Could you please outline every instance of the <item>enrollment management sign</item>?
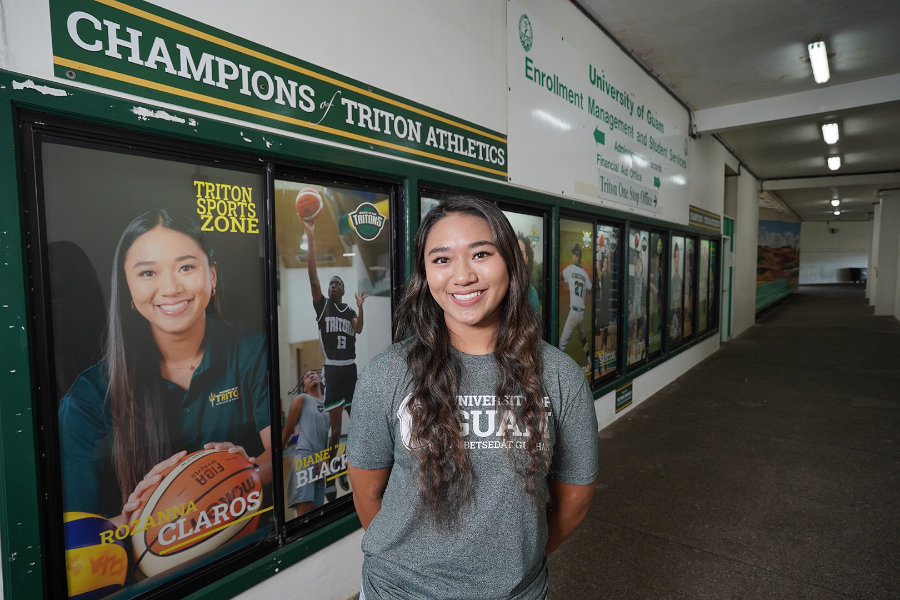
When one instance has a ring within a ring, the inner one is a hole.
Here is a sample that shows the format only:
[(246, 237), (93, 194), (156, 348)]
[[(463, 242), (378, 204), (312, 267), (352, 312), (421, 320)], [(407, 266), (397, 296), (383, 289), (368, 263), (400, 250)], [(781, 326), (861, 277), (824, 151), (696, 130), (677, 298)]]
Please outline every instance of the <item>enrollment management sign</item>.
[(571, 45), (552, 29), (525, 11), (519, 2), (511, 1), (508, 6), (508, 46), (510, 170), (511, 182), (596, 203), (612, 202), (656, 214), (675, 215), (686, 212), (688, 192), (688, 113), (605, 36), (597, 35), (595, 44), (586, 52)]
[(342, 76), (138, 0), (50, 0), (54, 68), (57, 76), (289, 131), (499, 179), (507, 178), (507, 145), (505, 136)]

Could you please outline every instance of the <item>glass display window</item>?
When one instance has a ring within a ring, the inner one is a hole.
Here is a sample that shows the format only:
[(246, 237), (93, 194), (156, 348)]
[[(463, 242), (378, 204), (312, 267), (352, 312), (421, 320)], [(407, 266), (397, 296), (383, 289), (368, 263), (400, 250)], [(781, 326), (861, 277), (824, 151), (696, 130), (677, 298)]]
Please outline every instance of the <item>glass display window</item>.
[(685, 238), (681, 236), (673, 235), (671, 239), (671, 248), (670, 252), (671, 260), (669, 283), (669, 320), (668, 333), (670, 345), (681, 341), (682, 337), (684, 290)]
[(627, 325), (628, 331), (627, 340), (627, 362), (629, 366), (640, 362), (647, 358), (648, 354), (647, 336), (649, 323), (648, 314), (648, 297), (650, 262), (650, 232), (642, 229), (633, 229), (629, 232), (628, 241), (628, 288)]
[(278, 310), (279, 395), (282, 415), (279, 436), (282, 445), (285, 518), (291, 522), (335, 503), (348, 502), (351, 489), (347, 475), (345, 447), (354, 390), (359, 371), (392, 342), (390, 189), (369, 189), (339, 184), (324, 185), (299, 178), (282, 178), (274, 181), (274, 209)]
[(211, 160), (180, 158), (150, 150), (137, 154), (132, 148), (40, 134), (34, 141), (42, 255), (39, 267), (44, 274), (46, 327), (52, 334), (52, 355), (40, 358), (48, 362), (52, 390), (43, 419), (54, 422), (59, 495), (47, 501), (59, 507), (69, 597), (90, 591), (96, 599), (115, 592), (118, 599), (135, 597), (202, 568), (275, 533), (270, 372), (263, 223), (266, 208), (264, 171)]
[(667, 280), (665, 273), (666, 269), (665, 248), (665, 234), (655, 231), (650, 234), (649, 257), (648, 310), (648, 356), (652, 357), (661, 353), (662, 347), (664, 324), (666, 311), (664, 303), (666, 291), (664, 285)]
[(622, 228), (618, 225), (598, 224), (596, 228), (595, 262), (596, 276), (594, 335), (594, 380), (607, 378), (618, 372), (620, 307), (620, 262), (621, 246), (620, 241)]
[(685, 242), (684, 277), (683, 329), (683, 339), (690, 339), (694, 334), (694, 313), (695, 315), (694, 297), (695, 283), (697, 279), (696, 239), (692, 237), (686, 237)]
[(558, 271), (559, 283), (558, 346), (582, 367), (587, 377), (591, 376), (591, 360), (593, 329), (593, 314), (594, 284), (590, 257), (594, 256), (594, 225), (589, 221), (560, 219), (560, 247)]
[(698, 301), (697, 312), (697, 327), (698, 333), (703, 333), (708, 329), (709, 325), (708, 316), (709, 318), (710, 272), (710, 241), (706, 239), (701, 239), (700, 243), (698, 277), (698, 286), (697, 297)]

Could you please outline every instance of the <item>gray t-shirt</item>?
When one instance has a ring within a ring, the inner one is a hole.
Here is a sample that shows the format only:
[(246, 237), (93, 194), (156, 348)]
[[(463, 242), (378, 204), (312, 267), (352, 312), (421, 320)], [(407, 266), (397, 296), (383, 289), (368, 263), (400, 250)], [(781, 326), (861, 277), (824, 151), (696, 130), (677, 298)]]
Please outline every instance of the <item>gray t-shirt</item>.
[[(495, 406), (496, 366), (493, 355), (474, 356), (456, 352), (463, 366), (458, 400), (463, 416), (463, 434), (472, 467), (474, 492), (471, 507), (462, 516), (456, 530), (449, 535), (437, 531), (417, 511), (419, 482), (418, 459), (408, 448), (411, 417), (407, 408), (412, 387), (403, 345), (397, 343), (376, 357), (359, 377), (354, 398), (347, 449), (348, 463), (359, 469), (392, 468), (380, 510), (363, 536), (363, 587), (367, 600), (396, 599), (498, 599), (537, 600), (546, 596), (547, 576), (544, 549), (547, 537), (546, 513), (525, 490), (523, 478), (513, 471), (507, 451), (523, 452), (524, 438), (513, 422), (502, 420), (500, 410)], [(586, 485), (595, 481), (597, 470), (597, 423), (592, 394), (583, 373), (572, 358), (542, 341), (543, 381), (550, 413), (551, 478), (569, 484)], [(506, 449), (501, 427), (509, 427)]]

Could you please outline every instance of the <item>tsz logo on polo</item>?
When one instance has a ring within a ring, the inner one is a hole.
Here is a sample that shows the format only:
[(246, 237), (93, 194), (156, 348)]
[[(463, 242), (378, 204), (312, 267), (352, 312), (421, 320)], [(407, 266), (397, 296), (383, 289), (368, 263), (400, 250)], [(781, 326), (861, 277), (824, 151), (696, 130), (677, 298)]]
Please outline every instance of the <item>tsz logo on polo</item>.
[(377, 238), (383, 228), (386, 219), (373, 204), (366, 202), (359, 205), (356, 211), (350, 214), (350, 222), (353, 228), (361, 239), (367, 241), (372, 241)]

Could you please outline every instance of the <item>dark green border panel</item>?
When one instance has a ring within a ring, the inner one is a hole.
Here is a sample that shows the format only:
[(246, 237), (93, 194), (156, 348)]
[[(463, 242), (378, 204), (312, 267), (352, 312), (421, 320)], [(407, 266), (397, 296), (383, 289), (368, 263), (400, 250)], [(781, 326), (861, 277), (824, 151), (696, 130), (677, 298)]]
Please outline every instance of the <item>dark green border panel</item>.
[[(32, 407), (36, 404), (32, 385), (28, 269), (23, 224), (26, 219), (16, 115), (24, 110), (227, 149), (250, 159), (320, 171), (331, 176), (345, 174), (396, 185), (400, 193), (402, 237), (395, 240), (407, 276), (412, 262), (412, 243), (419, 219), (419, 188), (433, 186), (458, 189), (548, 208), (551, 221), (549, 264), (559, 264), (559, 213), (612, 218), (630, 227), (631, 215), (566, 198), (528, 190), (500, 182), (282, 134), (260, 131), (167, 107), (166, 113), (183, 121), (145, 117), (140, 109), (157, 106), (0, 70), (0, 173), (0, 356), (0, 387), (5, 393), (0, 405), (0, 526), (4, 598), (44, 598), (45, 560), (40, 529), (42, 507), (38, 420)], [(234, 596), (360, 528), (356, 514), (349, 514), (299, 538), (290, 538), (278, 549), (187, 596), (193, 600), (217, 599)], [(641, 374), (717, 333), (717, 327), (694, 339), (595, 390), (595, 398), (607, 394)], [(550, 332), (558, 328), (558, 280), (550, 278)], [(708, 232), (642, 217), (641, 225), (710, 236)]]

